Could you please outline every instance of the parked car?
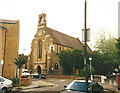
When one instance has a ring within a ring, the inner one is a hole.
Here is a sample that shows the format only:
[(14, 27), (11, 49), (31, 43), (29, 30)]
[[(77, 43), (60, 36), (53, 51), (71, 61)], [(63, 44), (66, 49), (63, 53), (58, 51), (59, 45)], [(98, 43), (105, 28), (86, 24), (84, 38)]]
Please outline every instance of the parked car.
[(42, 74), (35, 73), (31, 74), (33, 79), (34, 78), (46, 79), (46, 76), (43, 74)]
[(103, 93), (103, 87), (96, 82), (94, 81), (88, 80), (88, 92), (87, 91), (86, 85), (86, 81), (84, 80), (75, 80), (68, 85), (69, 86), (63, 86), (66, 88), (59, 93), (86, 93), (87, 92), (88, 93), (92, 93), (90, 92), (95, 93)]
[(12, 91), (13, 87), (12, 81), (1, 76), (0, 77), (0, 93), (8, 93), (6, 92)]
[(107, 74), (107, 78), (116, 78), (116, 74), (119, 72), (116, 71), (112, 71)]
[(30, 75), (30, 74), (27, 69), (22, 69), (22, 77), (29, 77)]

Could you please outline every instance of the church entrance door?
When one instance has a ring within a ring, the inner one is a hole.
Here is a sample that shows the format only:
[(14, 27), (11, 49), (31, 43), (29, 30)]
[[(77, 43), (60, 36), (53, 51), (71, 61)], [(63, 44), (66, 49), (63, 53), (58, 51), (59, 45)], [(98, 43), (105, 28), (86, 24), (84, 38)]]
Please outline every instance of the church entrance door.
[(41, 74), (41, 66), (39, 65), (38, 64), (37, 69), (38, 74)]

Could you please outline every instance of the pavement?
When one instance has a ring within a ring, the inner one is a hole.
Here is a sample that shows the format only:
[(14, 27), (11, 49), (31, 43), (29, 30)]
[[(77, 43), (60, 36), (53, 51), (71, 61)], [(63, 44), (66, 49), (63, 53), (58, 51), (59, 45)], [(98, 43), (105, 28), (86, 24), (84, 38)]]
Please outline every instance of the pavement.
[(109, 90), (113, 93), (120, 93), (120, 90), (118, 90), (117, 86), (109, 84), (110, 83), (106, 82), (101, 84), (105, 90)]
[[(14, 87), (13, 91), (17, 91), (29, 89), (36, 88), (38, 88), (50, 86), (56, 86), (56, 85), (50, 82), (49, 83), (44, 81), (38, 80), (40, 81), (36, 80), (32, 80), (34, 81), (31, 81), (31, 84), (27, 86)], [(112, 91), (112, 93), (120, 93), (120, 90), (118, 90), (117, 85), (111, 84), (108, 82), (103, 83), (99, 82), (103, 87), (104, 89)], [(106, 93), (107, 93), (107, 92), (106, 91)]]
[(36, 80), (32, 80), (34, 81), (31, 81), (31, 84), (26, 86), (14, 87), (13, 91), (17, 91), (30, 89), (35, 88), (48, 87), (46, 86), (52, 87), (56, 85), (50, 82), (49, 83), (44, 81), (38, 80), (40, 81)]

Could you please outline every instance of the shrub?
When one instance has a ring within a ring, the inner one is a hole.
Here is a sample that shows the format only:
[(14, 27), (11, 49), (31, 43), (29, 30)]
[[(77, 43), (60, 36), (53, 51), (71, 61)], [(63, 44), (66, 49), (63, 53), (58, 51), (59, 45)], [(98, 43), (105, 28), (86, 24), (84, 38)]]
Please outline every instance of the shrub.
[(19, 79), (15, 77), (13, 79), (12, 77), (13, 84), (19, 84)]

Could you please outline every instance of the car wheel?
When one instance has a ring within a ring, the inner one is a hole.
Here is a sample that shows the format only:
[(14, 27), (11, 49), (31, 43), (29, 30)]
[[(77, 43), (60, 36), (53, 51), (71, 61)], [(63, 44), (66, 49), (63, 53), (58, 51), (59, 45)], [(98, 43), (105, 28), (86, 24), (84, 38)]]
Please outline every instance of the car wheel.
[(34, 76), (31, 77), (34, 78)]
[(1, 91), (1, 93), (7, 93), (7, 89), (5, 88), (4, 87)]
[(40, 76), (39, 79), (42, 79)]

